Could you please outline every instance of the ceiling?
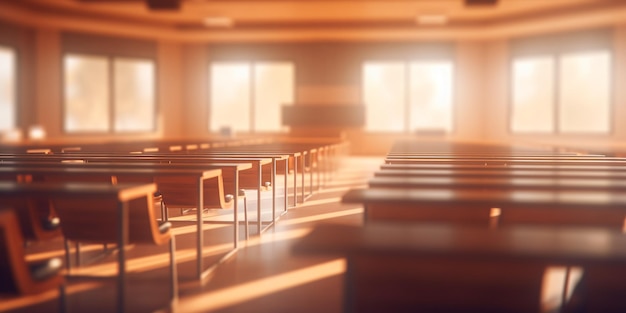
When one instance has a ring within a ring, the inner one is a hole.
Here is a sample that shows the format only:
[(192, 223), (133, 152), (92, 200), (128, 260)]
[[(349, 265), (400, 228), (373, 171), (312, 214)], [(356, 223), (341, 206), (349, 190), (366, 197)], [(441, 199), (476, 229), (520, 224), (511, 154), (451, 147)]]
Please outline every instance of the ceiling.
[[(441, 39), (462, 38), (476, 39), (586, 27), (613, 25), (626, 22), (626, 1), (618, 0), (500, 0), (494, 5), (466, 5), (463, 0), (180, 0), (180, 9), (151, 9), (144, 0), (0, 0), (0, 19), (39, 26), (107, 33), (126, 34), (130, 36), (154, 37), (172, 40), (192, 41), (283, 40), (367, 40)], [(432, 22), (420, 25), (417, 20), (421, 15)]]

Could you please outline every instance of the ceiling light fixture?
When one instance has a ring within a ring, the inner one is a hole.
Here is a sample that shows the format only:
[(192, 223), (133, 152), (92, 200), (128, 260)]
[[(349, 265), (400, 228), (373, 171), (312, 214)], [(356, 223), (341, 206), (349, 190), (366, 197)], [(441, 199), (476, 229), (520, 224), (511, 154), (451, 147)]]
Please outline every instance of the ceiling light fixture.
[(426, 14), (422, 15), (418, 15), (416, 19), (416, 22), (420, 25), (443, 25), (447, 24), (448, 20), (448, 17), (442, 14)]
[(224, 27), (222, 28), (232, 27), (234, 24), (233, 18), (225, 17), (213, 16), (215, 17), (207, 17), (203, 19), (203, 24), (208, 27)]

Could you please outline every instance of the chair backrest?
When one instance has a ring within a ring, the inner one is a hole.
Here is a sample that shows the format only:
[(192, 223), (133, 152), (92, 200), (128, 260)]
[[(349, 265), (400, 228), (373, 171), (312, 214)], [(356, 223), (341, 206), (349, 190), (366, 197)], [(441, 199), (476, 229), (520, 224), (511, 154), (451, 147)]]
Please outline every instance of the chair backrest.
[(52, 209), (46, 199), (7, 198), (3, 200), (3, 205), (14, 208), (24, 239), (37, 241), (51, 239), (60, 236), (61, 232), (58, 223), (55, 223), (56, 214)]
[(63, 277), (60, 272), (41, 280), (37, 280), (33, 279), (28, 265), (25, 258), (25, 253), (23, 245), (23, 238), (15, 212), (11, 209), (0, 209), (0, 278), (0, 293), (15, 294), (33, 294), (60, 287), (63, 282)]
[[(118, 216), (119, 201), (113, 196), (99, 198), (75, 197), (54, 198), (52, 201), (55, 209), (58, 213), (61, 220), (62, 232), (66, 239), (76, 241), (86, 242), (117, 243), (119, 223)], [(143, 196), (128, 202), (128, 209), (129, 243), (149, 243), (162, 244), (168, 242), (171, 235), (169, 231), (161, 234), (153, 209), (152, 194), (147, 193)]]
[[(163, 200), (168, 206), (175, 207), (187, 207), (196, 208), (198, 195), (196, 189), (197, 181), (182, 177), (158, 177), (154, 180), (158, 185), (159, 190), (163, 196)], [(204, 191), (203, 196), (205, 208), (227, 208), (228, 205), (225, 201), (225, 190), (231, 190), (232, 186), (225, 187), (222, 174), (216, 178), (205, 180), (203, 186)]]

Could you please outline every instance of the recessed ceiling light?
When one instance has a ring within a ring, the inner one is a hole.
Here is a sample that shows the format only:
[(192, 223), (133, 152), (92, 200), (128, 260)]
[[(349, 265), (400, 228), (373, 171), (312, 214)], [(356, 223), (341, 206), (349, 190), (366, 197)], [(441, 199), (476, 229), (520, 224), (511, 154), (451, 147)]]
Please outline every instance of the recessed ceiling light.
[(443, 25), (447, 24), (449, 18), (445, 15), (439, 14), (425, 14), (423, 15), (418, 15), (416, 19), (416, 22), (420, 25)]
[(228, 17), (222, 17), (217, 16), (213, 17), (207, 17), (203, 19), (203, 24), (208, 27), (231, 27), (235, 24), (234, 23), (233, 19)]

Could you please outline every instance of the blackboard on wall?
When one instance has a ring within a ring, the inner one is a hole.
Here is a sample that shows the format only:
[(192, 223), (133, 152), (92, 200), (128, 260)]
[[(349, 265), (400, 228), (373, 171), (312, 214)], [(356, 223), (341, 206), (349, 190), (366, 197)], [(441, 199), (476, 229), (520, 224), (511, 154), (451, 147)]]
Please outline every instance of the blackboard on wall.
[(363, 105), (308, 105), (296, 104), (294, 105), (284, 105), (282, 108), (282, 122), (284, 126), (319, 127), (362, 127), (365, 123), (365, 109)]

